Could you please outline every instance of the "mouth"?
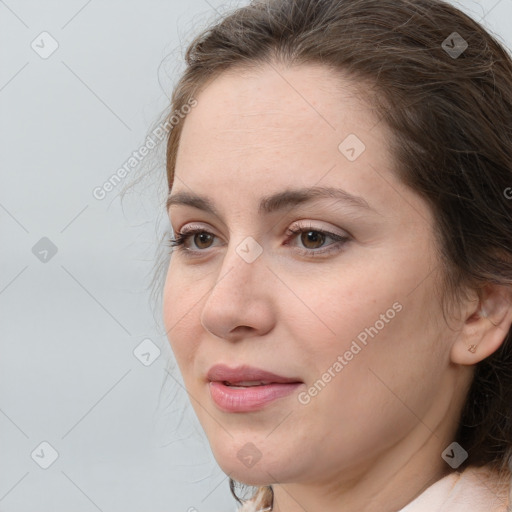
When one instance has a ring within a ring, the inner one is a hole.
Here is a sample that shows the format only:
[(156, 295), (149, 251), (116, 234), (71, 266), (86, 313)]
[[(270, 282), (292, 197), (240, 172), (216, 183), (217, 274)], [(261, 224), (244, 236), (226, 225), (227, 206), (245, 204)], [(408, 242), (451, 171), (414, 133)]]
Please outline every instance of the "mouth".
[(211, 367), (206, 376), (209, 381), (224, 382), (230, 385), (246, 387), (256, 385), (263, 385), (276, 383), (281, 384), (301, 382), (300, 379), (282, 376), (265, 370), (245, 365), (231, 368), (223, 364), (218, 364)]
[(266, 381), (261, 381), (257, 382), (253, 381), (245, 381), (241, 382), (233, 383), (226, 381), (221, 382), (226, 386), (228, 386), (234, 389), (244, 389), (250, 387), (266, 385), (273, 384), (273, 382)]
[(288, 396), (295, 390), (304, 383), (296, 378), (290, 378), (260, 369), (247, 366), (243, 366), (235, 368), (230, 368), (224, 365), (215, 365), (208, 371), (207, 378), (209, 382), (210, 396), (217, 407), (224, 412), (251, 412), (259, 410), (278, 399)]

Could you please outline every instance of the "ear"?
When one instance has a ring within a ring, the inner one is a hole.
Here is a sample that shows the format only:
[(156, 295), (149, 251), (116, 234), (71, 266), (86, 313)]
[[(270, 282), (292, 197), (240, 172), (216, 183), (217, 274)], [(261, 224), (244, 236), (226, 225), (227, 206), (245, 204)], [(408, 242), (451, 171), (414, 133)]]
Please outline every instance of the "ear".
[(483, 360), (498, 350), (509, 333), (512, 322), (512, 286), (489, 284), (480, 290), (477, 302), (473, 301), (467, 305), (464, 316), (464, 321), (462, 328), (451, 349), (451, 359), (454, 363), (462, 365), (473, 365)]

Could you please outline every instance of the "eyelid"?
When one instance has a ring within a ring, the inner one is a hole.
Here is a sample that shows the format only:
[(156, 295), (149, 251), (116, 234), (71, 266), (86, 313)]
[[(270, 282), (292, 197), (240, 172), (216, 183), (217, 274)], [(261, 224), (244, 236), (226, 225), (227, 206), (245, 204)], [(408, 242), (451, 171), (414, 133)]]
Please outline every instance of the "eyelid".
[[(307, 230), (321, 232), (334, 237), (353, 238), (351, 234), (346, 230), (341, 230), (341, 233), (336, 232), (332, 229), (313, 225), (311, 221), (304, 221), (298, 220), (286, 229), (285, 234), (290, 234), (296, 231), (305, 231)], [(189, 234), (197, 230), (203, 231), (218, 237), (212, 228), (201, 225), (190, 223), (191, 224), (186, 224), (176, 230), (173, 229), (173, 233)]]
[(353, 238), (351, 234), (347, 230), (339, 228), (335, 228), (320, 226), (312, 223), (318, 221), (304, 220), (298, 220), (290, 226), (286, 231), (297, 229), (323, 232), (333, 236), (345, 237), (349, 238)]
[[(311, 224), (318, 221), (306, 220), (295, 220), (285, 232), (295, 228), (294, 227), (302, 229), (309, 229), (315, 231), (319, 231), (338, 236), (345, 236), (351, 238), (353, 238), (350, 232), (346, 229), (325, 227)], [(195, 230), (196, 228), (213, 234), (214, 228), (207, 225), (206, 227), (202, 224), (193, 221), (189, 223), (185, 223), (180, 227), (175, 230), (171, 227), (173, 233), (183, 233)], [(333, 230), (339, 230), (342, 232), (337, 232)]]
[[(304, 224), (298, 221), (286, 230), (287, 239), (283, 245), (294, 247), (294, 251), (306, 257), (316, 257), (327, 256), (334, 252), (341, 252), (340, 244), (342, 246), (354, 238), (346, 231), (342, 234), (326, 228), (314, 226), (310, 220)], [(208, 253), (208, 249), (189, 249), (185, 244), (197, 234), (205, 233), (214, 237), (219, 238), (216, 234), (200, 225), (189, 224), (177, 231), (177, 237), (170, 240), (171, 247), (176, 248), (181, 252), (190, 257), (198, 257), (203, 253)], [(299, 234), (306, 233), (309, 231), (320, 233), (326, 237), (331, 238), (335, 242), (317, 249), (304, 249), (291, 244), (290, 241), (296, 239)]]

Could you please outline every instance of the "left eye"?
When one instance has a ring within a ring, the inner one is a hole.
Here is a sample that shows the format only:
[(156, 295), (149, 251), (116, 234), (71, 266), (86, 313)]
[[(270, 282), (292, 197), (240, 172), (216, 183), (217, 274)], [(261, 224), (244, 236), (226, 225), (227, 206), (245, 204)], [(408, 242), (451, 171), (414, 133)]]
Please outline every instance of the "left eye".
[[(324, 230), (316, 229), (312, 226), (305, 226), (287, 230), (286, 234), (288, 238), (284, 245), (292, 245), (288, 242), (301, 234), (300, 240), (307, 249), (296, 248), (299, 253), (308, 256), (329, 253), (337, 250), (349, 240), (349, 236), (330, 232)], [(192, 228), (177, 233), (175, 238), (170, 237), (170, 244), (171, 248), (193, 255), (202, 252), (212, 246), (208, 243), (215, 239), (215, 235), (203, 229), (197, 228)], [(324, 245), (326, 238), (334, 239), (335, 243), (329, 244), (327, 250), (317, 250)], [(187, 246), (188, 242), (192, 237), (194, 242), (199, 249), (191, 249)], [(307, 247), (311, 244), (314, 247)], [(208, 245), (205, 248), (204, 244)]]
[[(338, 234), (322, 230), (310, 226), (304, 228), (288, 229), (287, 234), (291, 239), (295, 238), (299, 235), (301, 235), (299, 239), (306, 249), (306, 250), (298, 248), (300, 252), (306, 255), (321, 254), (328, 253), (339, 248), (339, 246), (348, 241), (349, 237), (345, 235)], [(332, 238), (335, 242), (335, 243), (328, 245), (328, 249), (320, 251), (316, 250), (323, 246), (326, 239)], [(313, 247), (309, 246), (311, 243)], [(287, 241), (286, 245), (289, 245)]]

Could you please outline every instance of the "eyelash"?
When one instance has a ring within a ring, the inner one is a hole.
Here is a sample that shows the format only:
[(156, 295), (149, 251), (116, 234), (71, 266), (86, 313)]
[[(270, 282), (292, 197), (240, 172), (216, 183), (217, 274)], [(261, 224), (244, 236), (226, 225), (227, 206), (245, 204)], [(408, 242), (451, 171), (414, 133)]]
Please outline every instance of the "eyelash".
[[(319, 233), (333, 239), (335, 243), (331, 244), (327, 250), (299, 249), (295, 249), (300, 255), (305, 256), (327, 255), (338, 251), (349, 239), (349, 237), (323, 230), (317, 229), (312, 226), (303, 226), (295, 229), (289, 228), (286, 233), (288, 237), (286, 245), (288, 245), (289, 240), (300, 234), (310, 232)], [(203, 233), (215, 236), (211, 233), (201, 228), (191, 228), (191, 229), (176, 233), (176, 238), (170, 237), (169, 244), (172, 253), (175, 249), (185, 253), (192, 257), (207, 250), (198, 250), (188, 249), (185, 245), (189, 238), (196, 234)]]

